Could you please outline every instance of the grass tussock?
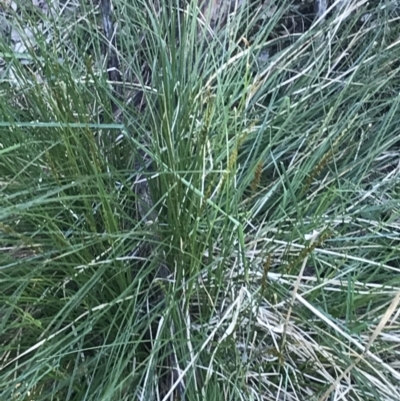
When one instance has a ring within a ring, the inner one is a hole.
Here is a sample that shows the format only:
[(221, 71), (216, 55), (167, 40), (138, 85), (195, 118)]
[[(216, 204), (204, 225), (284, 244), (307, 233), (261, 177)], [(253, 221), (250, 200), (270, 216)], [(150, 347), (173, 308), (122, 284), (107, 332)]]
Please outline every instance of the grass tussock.
[[(244, 2), (218, 25), (211, 27), (196, 5), (166, 0), (160, 10), (157, 3), (118, 0), (112, 4), (122, 82), (109, 82), (107, 72), (107, 42), (102, 31), (100, 7), (96, 4), (79, 2), (43, 11), (7, 8), (4, 15), (15, 42), (3, 35), (0, 44), (0, 318), (0, 400), (11, 400), (244, 400), (399, 400), (399, 305), (400, 299), (399, 132), (399, 7), (393, 2), (336, 2), (318, 19), (314, 19), (310, 2)], [(148, 180), (151, 199), (145, 210), (137, 188), (139, 180)]]

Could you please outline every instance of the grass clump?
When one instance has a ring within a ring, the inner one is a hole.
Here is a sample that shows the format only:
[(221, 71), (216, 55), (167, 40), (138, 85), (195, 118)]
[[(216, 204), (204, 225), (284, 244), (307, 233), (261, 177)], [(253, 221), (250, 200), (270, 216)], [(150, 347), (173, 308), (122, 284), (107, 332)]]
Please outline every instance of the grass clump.
[[(21, 32), (22, 52), (5, 39), (0, 46), (0, 55), (4, 63), (0, 84), (3, 101), (0, 106), (0, 398), (10, 400), (150, 400), (154, 399), (219, 400), (329, 400), (391, 400), (400, 398), (398, 363), (398, 308), (400, 289), (398, 274), (399, 204), (398, 150), (399, 146), (399, 55), (397, 6), (341, 3), (331, 7), (318, 21), (305, 14), (308, 4), (277, 2), (262, 6), (256, 2), (245, 3), (212, 28), (192, 1), (189, 5), (167, 0), (162, 8), (137, 0), (129, 3), (121, 0), (113, 3), (122, 82), (107, 82), (104, 38), (99, 7), (80, 4), (36, 16), (45, 28), (29, 35), (22, 29), (30, 21), (26, 12), (9, 10), (8, 20), (13, 32)], [(137, 188), (144, 182), (149, 182), (148, 203)]]

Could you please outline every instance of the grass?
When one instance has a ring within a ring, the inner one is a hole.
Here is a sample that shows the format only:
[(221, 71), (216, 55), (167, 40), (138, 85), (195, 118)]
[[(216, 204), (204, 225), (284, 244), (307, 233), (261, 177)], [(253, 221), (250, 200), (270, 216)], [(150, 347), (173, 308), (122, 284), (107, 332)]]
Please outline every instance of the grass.
[[(318, 22), (303, 16), (299, 5), (280, 2), (261, 9), (255, 2), (243, 7), (216, 33), (202, 29), (195, 3), (177, 13), (177, 2), (167, 1), (161, 14), (147, 2), (118, 0), (113, 5), (118, 31), (117, 47), (124, 76), (123, 99), (116, 98), (107, 77), (99, 9), (89, 4), (72, 5), (46, 17), (31, 10), (11, 18), (16, 29), (43, 23), (31, 38), (21, 36), (26, 48), (21, 54), (5, 39), (0, 45), (0, 54), (5, 64), (1, 79), (0, 130), (0, 400), (177, 400), (183, 385), (186, 400), (400, 400), (399, 374), (399, 157), (399, 27), (397, 6), (375, 2), (343, 3)], [(153, 203), (144, 213), (134, 184), (143, 156), (152, 163), (147, 175)], [(117, 103), (124, 116), (115, 121), (110, 99)], [(156, 274), (162, 264), (171, 273), (167, 278)], [(142, 91), (142, 107), (138, 110), (138, 91)]]

